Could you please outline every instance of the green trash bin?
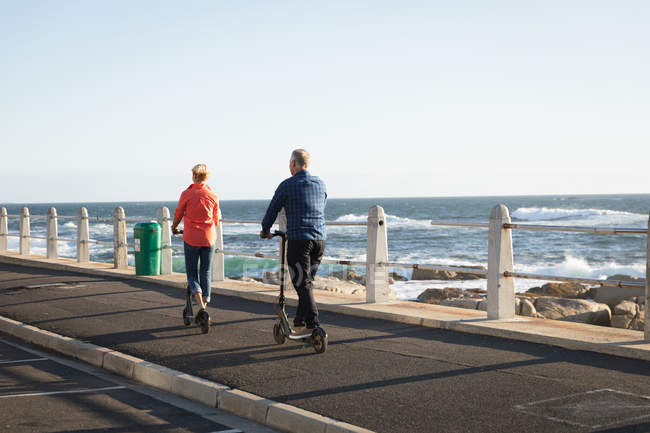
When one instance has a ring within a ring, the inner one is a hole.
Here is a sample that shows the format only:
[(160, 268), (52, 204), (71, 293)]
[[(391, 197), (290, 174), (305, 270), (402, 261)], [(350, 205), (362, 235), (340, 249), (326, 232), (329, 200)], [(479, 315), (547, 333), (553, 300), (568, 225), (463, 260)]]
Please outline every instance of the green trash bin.
[(160, 275), (161, 263), (161, 233), (162, 229), (160, 224), (153, 222), (137, 223), (134, 228), (135, 257), (136, 275)]

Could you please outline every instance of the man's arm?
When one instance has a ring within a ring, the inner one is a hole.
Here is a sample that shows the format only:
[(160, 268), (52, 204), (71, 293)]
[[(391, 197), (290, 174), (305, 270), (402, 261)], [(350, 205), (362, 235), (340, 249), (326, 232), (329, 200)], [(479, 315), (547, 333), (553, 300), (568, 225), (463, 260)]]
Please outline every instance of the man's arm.
[(282, 191), (282, 184), (276, 190), (274, 196), (271, 201), (264, 217), (262, 221), (262, 229), (260, 233), (260, 237), (263, 238), (268, 237), (271, 228), (276, 219), (279, 212), (284, 207), (285, 201), (284, 195)]

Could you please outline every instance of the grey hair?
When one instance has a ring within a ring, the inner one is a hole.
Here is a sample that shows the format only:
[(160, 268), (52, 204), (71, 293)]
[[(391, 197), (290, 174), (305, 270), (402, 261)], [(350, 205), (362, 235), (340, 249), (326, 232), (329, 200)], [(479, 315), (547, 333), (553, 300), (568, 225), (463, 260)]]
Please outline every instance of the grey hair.
[(310, 161), (310, 154), (304, 149), (297, 149), (292, 152), (291, 156), (291, 160), (295, 161), (297, 165), (303, 168), (308, 168)]

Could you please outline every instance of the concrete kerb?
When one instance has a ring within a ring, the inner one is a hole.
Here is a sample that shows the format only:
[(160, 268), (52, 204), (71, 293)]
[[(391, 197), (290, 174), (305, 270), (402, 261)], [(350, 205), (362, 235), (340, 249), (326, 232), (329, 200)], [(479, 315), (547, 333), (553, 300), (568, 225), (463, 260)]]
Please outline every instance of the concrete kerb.
[(215, 407), (253, 421), (291, 433), (301, 433), (308, 431), (327, 433), (373, 433), (369, 430), (365, 429), (284, 404), (278, 403), (253, 394), (230, 388), (224, 385), (193, 376), (122, 353), (34, 327), (5, 317), (0, 316), (0, 331), (25, 341), (85, 362), (139, 382), (211, 407)]

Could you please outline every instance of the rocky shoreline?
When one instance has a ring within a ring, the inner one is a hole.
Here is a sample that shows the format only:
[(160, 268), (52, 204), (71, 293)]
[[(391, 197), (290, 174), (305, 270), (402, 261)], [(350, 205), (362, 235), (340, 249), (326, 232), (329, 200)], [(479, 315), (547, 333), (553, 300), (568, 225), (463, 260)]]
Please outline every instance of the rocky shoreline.
[[(515, 314), (530, 317), (569, 321), (643, 331), (645, 321), (645, 298), (643, 290), (629, 290), (605, 287), (591, 287), (576, 283), (547, 283), (540, 287), (534, 287), (525, 292), (517, 293), (515, 299)], [(447, 306), (483, 310), (487, 310), (486, 291), (482, 289), (430, 288), (418, 295), (418, 302), (437, 304)], [(612, 275), (607, 280), (643, 282), (645, 280), (626, 275)]]
[[(548, 283), (538, 287), (534, 287), (524, 292), (516, 293), (515, 302), (515, 314), (529, 317), (569, 321), (643, 331), (645, 322), (645, 292), (641, 289), (627, 289), (604, 287), (591, 287), (576, 283)], [(480, 288), (464, 289), (452, 287), (426, 289), (417, 298), (418, 302), (487, 311), (487, 291)], [(350, 295), (365, 296), (365, 277), (354, 270), (350, 269), (331, 273), (326, 277), (317, 276), (314, 282), (314, 289), (323, 290)], [(481, 278), (473, 274), (449, 271), (435, 271), (428, 269), (414, 269), (412, 280), (442, 280), (457, 281), (476, 280)], [(279, 272), (266, 272), (262, 278), (241, 277), (237, 280), (260, 282), (279, 286)], [(607, 280), (644, 282), (645, 280), (627, 275), (612, 275)], [(406, 281), (409, 279), (392, 271), (389, 276), (391, 284), (397, 281)], [(476, 268), (486, 270), (482, 266)]]

